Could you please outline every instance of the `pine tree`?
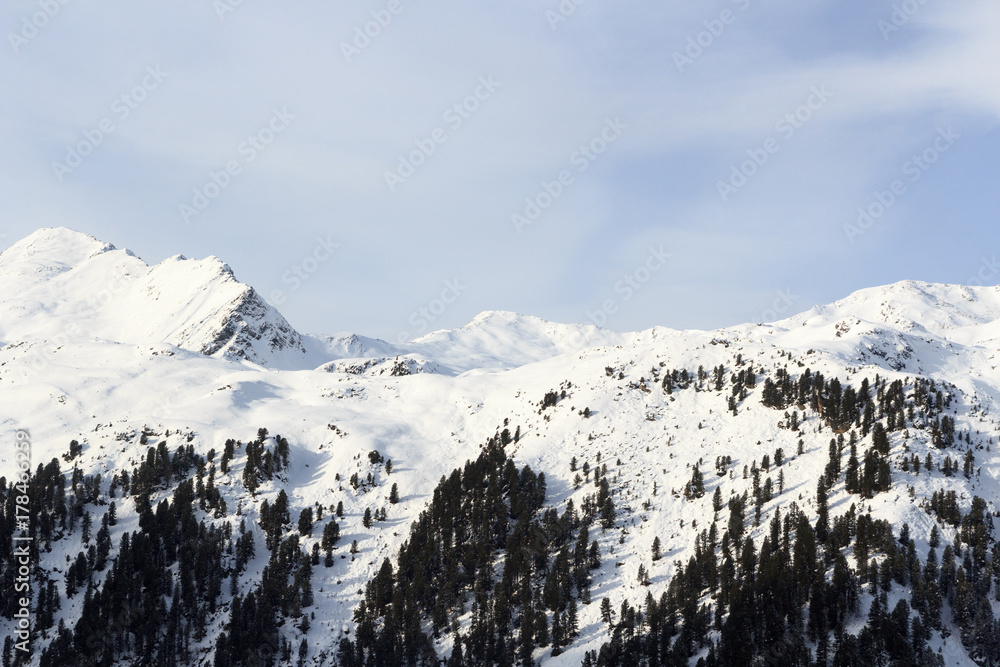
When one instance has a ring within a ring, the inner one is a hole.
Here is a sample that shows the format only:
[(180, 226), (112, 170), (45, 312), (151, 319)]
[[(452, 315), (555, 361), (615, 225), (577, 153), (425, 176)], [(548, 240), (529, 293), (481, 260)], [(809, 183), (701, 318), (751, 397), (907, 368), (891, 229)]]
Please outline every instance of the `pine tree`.
[(728, 531), (731, 540), (735, 542), (741, 542), (744, 530), (744, 518), (745, 502), (742, 497), (738, 496), (733, 498), (729, 502), (729, 509), (730, 513), (728, 525)]
[(816, 493), (817, 505), (817, 521), (815, 531), (817, 541), (821, 543), (825, 543), (830, 532), (829, 519), (828, 494), (826, 479), (822, 474), (818, 480)]
[(85, 544), (90, 543), (92, 519), (89, 511), (84, 511), (83, 514), (81, 523), (82, 533), (82, 539)]
[(614, 526), (615, 514), (615, 509), (611, 496), (608, 482), (606, 477), (602, 476), (599, 486), (597, 501), (601, 519), (602, 528), (606, 530)]
[(874, 422), (872, 429), (872, 443), (874, 450), (883, 455), (884, 456), (888, 456), (890, 451), (889, 441), (885, 430), (880, 422)]
[(836, 439), (831, 439), (829, 446), (829, 460), (825, 472), (827, 482), (831, 487), (836, 482), (840, 474), (840, 452)]
[(612, 628), (614, 623), (614, 612), (609, 598), (606, 597), (601, 600), (600, 611), (603, 622), (607, 624), (609, 632)]
[(553, 614), (553, 618), (551, 626), (551, 641), (553, 648), (551, 653), (553, 657), (562, 654), (562, 646), (566, 645), (564, 634), (563, 626), (560, 613), (556, 610)]
[(252, 496), (256, 496), (256, 491), (259, 487), (259, 483), (254, 457), (252, 453), (252, 443), (247, 443), (247, 457), (242, 476), (243, 485)]
[[(308, 653), (308, 644), (307, 640), (303, 637), (299, 646), (298, 653), (298, 666), (301, 667), (304, 665), (306, 657)], [(304, 620), (304, 624), (308, 623)], [(309, 627), (306, 624), (306, 628)], [(308, 631), (306, 629), (303, 632)]]
[(313, 527), (313, 512), (311, 507), (306, 507), (301, 511), (298, 523), (298, 530), (300, 534), (304, 536), (311, 535)]
[(546, 614), (537, 600), (534, 606), (535, 611), (534, 620), (534, 628), (535, 645), (538, 647), (544, 647), (548, 646), (550, 642), (549, 631), (549, 627)]
[(593, 540), (590, 547), (588, 560), (590, 569), (595, 569), (599, 568), (601, 563), (599, 546), (597, 541)]
[(690, 500), (701, 498), (704, 494), (704, 487), (703, 476), (697, 464), (695, 464), (693, 469), (691, 481), (688, 484), (685, 490), (685, 496)]
[(223, 453), (220, 462), (220, 470), (223, 474), (227, 474), (229, 470), (229, 464), (234, 455), (234, 447), (235, 441), (231, 439), (228, 439), (225, 444)]
[(570, 638), (575, 638), (578, 633), (578, 621), (577, 614), (578, 614), (576, 602), (574, 599), (570, 599), (568, 606), (566, 620), (566, 631)]

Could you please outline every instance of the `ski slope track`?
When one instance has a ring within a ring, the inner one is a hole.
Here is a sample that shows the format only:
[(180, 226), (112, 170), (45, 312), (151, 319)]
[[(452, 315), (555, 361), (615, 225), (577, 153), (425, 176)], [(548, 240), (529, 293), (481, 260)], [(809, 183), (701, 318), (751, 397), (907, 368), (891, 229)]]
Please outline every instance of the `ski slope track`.
[[(385, 557), (394, 559), (441, 478), (478, 455), (483, 443), (506, 425), (520, 427), (520, 439), (506, 448), (513, 460), (547, 477), (546, 506), (561, 509), (595, 491), (590, 483), (575, 484), (570, 462), (606, 463), (617, 514), (613, 529), (591, 529), (603, 555), (593, 580), (593, 603), (579, 607), (579, 635), (558, 655), (536, 648), (534, 662), (547, 666), (577, 665), (609, 639), (598, 603), (606, 596), (614, 609), (661, 595), (679, 565), (692, 557), (696, 536), (713, 522), (712, 495), (719, 485), (726, 500), (752, 488), (742, 470), (782, 447), (784, 490), (764, 504), (760, 525), (746, 530), (762, 540), (773, 512), (787, 513), (792, 503), (814, 517), (817, 480), (827, 464), (832, 428), (813, 410), (802, 410), (798, 430), (788, 428), (788, 412), (761, 404), (764, 374), (785, 367), (795, 380), (806, 368), (857, 388), (863, 380), (931, 380), (948, 395), (956, 434), (971, 434), (949, 453), (959, 461), (969, 448), (975, 452), (972, 476), (905, 472), (895, 464), (905, 456), (944, 457), (932, 442), (929, 423), (890, 432), (893, 488), (870, 499), (847, 493), (842, 479), (829, 490), (830, 520), (850, 510), (908, 528), (923, 559), (935, 524), (945, 545), (953, 541), (957, 528), (937, 523), (923, 506), (935, 491), (955, 490), (964, 512), (977, 494), (996, 516), (1000, 508), (1000, 288), (904, 282), (863, 290), (781, 321), (702, 331), (655, 328), (633, 334), (551, 322), (507, 312), (485, 312), (461, 328), (431, 333), (409, 343), (391, 343), (350, 333), (327, 336), (303, 335), (215, 256), (198, 261), (177, 255), (150, 267), (134, 254), (72, 230), (41, 229), (0, 254), (0, 439), (12, 444), (16, 429), (30, 430), (33, 468), (57, 458), (67, 476), (74, 465), (85, 475), (101, 474), (105, 492), (113, 475), (140, 465), (148, 447), (164, 441), (170, 451), (191, 444), (200, 455), (223, 451), (227, 438), (250, 442), (262, 427), (290, 442), (290, 467), (249, 494), (241, 482), (243, 458), (238, 452), (228, 473), (216, 472), (215, 482), (229, 510), (225, 518), (203, 514), (207, 522), (245, 524), (256, 536), (257, 552), (238, 582), (243, 595), (257, 583), (268, 556), (259, 522), (261, 504), (286, 492), (293, 521), (305, 507), (344, 505), (333, 566), (314, 566), (311, 628), (305, 634), (289, 623), (281, 628), (294, 648), (308, 637), (307, 665), (333, 665), (339, 641), (355, 631), (353, 612)], [(63, 592), (56, 618), (72, 629), (82, 610), (83, 594), (67, 597), (63, 580), (69, 562), (84, 547), (78, 529), (41, 552), (38, 566)], [(212, 664), (213, 647), (229, 616), (228, 582), (203, 637), (191, 643), (191, 664)], [(943, 633), (935, 631), (929, 643), (948, 665), (974, 665), (946, 607)], [(726, 388), (717, 391), (711, 378), (669, 395), (661, 384), (669, 369), (710, 370), (723, 366)], [(730, 377), (748, 363), (761, 375), (734, 415), (729, 408)], [(140, 528), (135, 505), (120, 495), (110, 543)], [(698, 464), (705, 480), (705, 496), (689, 499), (683, 492)], [(14, 479), (13, 448), (0, 447), (0, 475)], [(364, 510), (386, 508), (386, 518), (368, 529), (362, 525)], [(373, 449), (394, 464), (391, 475), (368, 459)], [(872, 597), (864, 594), (853, 628), (863, 626)], [(72, 439), (83, 445), (72, 464), (62, 459)], [(712, 468), (720, 455), (733, 458), (723, 477)], [(346, 481), (355, 472), (373, 482), (356, 490)], [(654, 537), (661, 541), (663, 559), (649, 558)], [(35, 662), (54, 634), (34, 642)], [(319, 529), (301, 541), (307, 552), (320, 538)], [(95, 530), (107, 506), (91, 506)], [(447, 632), (436, 643), (444, 656), (451, 649)], [(557, 391), (558, 403), (542, 409), (543, 396)], [(389, 504), (390, 485), (398, 484), (400, 502)], [(649, 571), (649, 587), (637, 580), (640, 565)], [(12, 633), (12, 620), (0, 618), (4, 635)], [(163, 489), (152, 503), (172, 495)]]

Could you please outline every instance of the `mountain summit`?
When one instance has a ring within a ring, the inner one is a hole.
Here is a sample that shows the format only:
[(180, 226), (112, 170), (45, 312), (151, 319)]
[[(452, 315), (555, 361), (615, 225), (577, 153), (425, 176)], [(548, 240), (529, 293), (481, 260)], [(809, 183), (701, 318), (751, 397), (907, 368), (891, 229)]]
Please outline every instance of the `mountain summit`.
[(306, 365), (306, 348), (301, 335), (251, 287), (239, 282), (228, 265), (214, 257), (193, 261), (178, 254), (150, 267), (129, 250), (119, 250), (88, 235), (61, 227), (39, 229), (0, 254), (0, 341), (98, 339), (130, 344), (164, 342), (180, 348), (236, 361), (243, 360), (270, 367), (301, 367)]

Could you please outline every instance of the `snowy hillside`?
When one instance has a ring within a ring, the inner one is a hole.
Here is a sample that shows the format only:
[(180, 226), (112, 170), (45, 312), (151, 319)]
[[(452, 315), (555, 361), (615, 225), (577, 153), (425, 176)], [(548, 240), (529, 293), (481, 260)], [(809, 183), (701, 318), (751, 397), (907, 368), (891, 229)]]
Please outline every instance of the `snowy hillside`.
[[(383, 576), (386, 558), (398, 569), (400, 549), (417, 543), (409, 529), (446, 494), (442, 484), (494, 438), (514, 464), (544, 475), (544, 501), (535, 515), (546, 566), (525, 569), (510, 624), (530, 659), (542, 665), (638, 664), (629, 652), (666, 642), (653, 664), (742, 664), (731, 653), (738, 642), (754, 648), (756, 664), (798, 664), (802, 651), (828, 665), (855, 649), (838, 629), (870, 642), (863, 629), (907, 599), (915, 621), (905, 620), (914, 664), (994, 665), (988, 633), (1000, 629), (1000, 548), (980, 557), (970, 518), (981, 498), (989, 525), (1000, 515), (1000, 369), (1000, 290), (908, 282), (862, 291), (779, 322), (703, 332), (661, 328), (626, 334), (500, 312), (484, 313), (465, 326), (399, 345), (348, 334), (325, 338), (301, 336), (220, 261), (172, 258), (151, 268), (131, 254), (77, 233), (43, 229), (0, 254), (0, 426), (8, 443), (19, 428), (30, 431), (32, 470), (56, 458), (78, 518), (40, 538), (35, 590), (58, 592), (59, 610), (48, 592), (32, 655), (90, 656), (98, 664), (132, 664), (138, 645), (87, 644), (89, 614), (109, 623), (84, 601), (101, 589), (121, 554), (122, 537), (169, 521), (171, 502), (185, 508), (181, 481), (198, 477), (191, 517), (255, 548), (198, 554), (225, 574), (222, 581), (186, 581), (179, 565), (157, 603), (174, 628), (187, 628), (179, 664), (253, 664), (244, 658), (220, 662), (218, 647), (236, 647), (249, 594), (261, 604), (279, 567), (296, 602), (260, 635), (276, 637), (262, 664), (297, 664), (323, 665), (348, 664), (345, 645), (365, 653), (366, 622), (380, 628), (420, 607), (405, 601), (404, 582)], [(782, 530), (801, 564), (800, 540), (814, 532), (833, 595), (849, 567), (853, 600), (838, 608), (809, 578), (796, 641), (791, 615), (782, 641), (731, 637), (741, 606), (718, 582), (731, 566), (733, 591), (749, 584)], [(494, 610), (518, 535), (513, 520), (491, 560), (492, 585), (468, 585), (468, 600), (444, 603), (419, 619), (436, 656), (457, 660), (455, 636), (473, 648), (484, 603)], [(598, 558), (580, 563), (572, 586), (552, 574), (563, 550), (574, 559), (573, 539), (593, 540)], [(97, 540), (81, 531), (84, 513), (97, 530), (115, 500), (115, 522), (106, 526), (109, 564), (100, 570), (85, 553)], [(936, 626), (927, 559), (954, 575)], [(861, 549), (857, 525), (888, 521), (894, 539)], [(659, 624), (648, 599), (677, 610), (677, 639)], [(614, 509), (576, 521), (606, 491)], [(1, 450), (0, 473), (14, 480), (14, 450)], [(569, 515), (560, 537), (544, 511)], [(734, 515), (760, 553), (748, 556)], [(340, 531), (335, 546), (323, 537), (332, 518)], [(962, 602), (967, 577), (980, 603)], [(809, 617), (820, 604), (829, 607), (829, 622)], [(938, 500), (953, 491), (959, 517)], [(882, 567), (888, 608), (879, 613)], [(546, 617), (525, 636), (526, 618)], [(271, 514), (287, 502), (287, 523)], [(9, 605), (0, 624), (13, 629)], [(470, 499), (493, 493), (485, 483)], [(701, 621), (703, 633), (682, 640)], [(297, 521), (309, 509), (308, 531)], [(515, 491), (502, 500), (514, 511)], [(618, 621), (609, 623), (604, 597)]]

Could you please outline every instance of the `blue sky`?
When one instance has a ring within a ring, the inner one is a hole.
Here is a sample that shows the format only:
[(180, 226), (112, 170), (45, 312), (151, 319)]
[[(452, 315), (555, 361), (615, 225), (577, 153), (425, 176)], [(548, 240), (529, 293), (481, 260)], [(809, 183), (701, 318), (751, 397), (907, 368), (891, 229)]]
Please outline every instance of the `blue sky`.
[[(483, 310), (511, 310), (564, 322), (598, 322), (622, 331), (649, 327), (708, 328), (786, 316), (866, 287), (905, 279), (965, 283), (979, 275), (1000, 284), (993, 258), (998, 248), (1000, 131), (1000, 14), (994, 0), (627, 2), (509, 0), (505, 4), (379, 0), (344, 6), (312, 1), (208, 0), (104, 5), (11, 0), (2, 6), (0, 129), (0, 247), (42, 226), (66, 225), (132, 250), (152, 264), (172, 255), (221, 256), (304, 332), (352, 331), (394, 340), (462, 324)], [(859, 227), (859, 208), (876, 214)]]

